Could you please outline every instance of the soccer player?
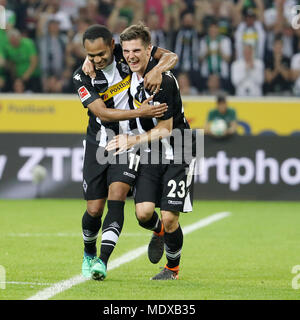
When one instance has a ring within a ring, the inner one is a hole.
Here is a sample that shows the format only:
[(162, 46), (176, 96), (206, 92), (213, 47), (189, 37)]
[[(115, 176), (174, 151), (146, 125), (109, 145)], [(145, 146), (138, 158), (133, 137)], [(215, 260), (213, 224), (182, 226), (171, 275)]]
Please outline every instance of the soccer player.
[[(174, 129), (180, 130), (183, 136), (184, 129), (191, 131), (188, 123), (185, 118), (179, 88), (175, 78), (169, 70), (168, 72), (163, 73), (160, 91), (153, 98), (153, 103), (167, 103), (168, 109), (161, 119), (139, 119), (138, 127), (140, 134), (133, 136), (118, 135), (111, 140), (106, 149), (110, 151), (118, 148), (116, 153), (121, 152), (138, 144), (143, 144), (160, 138), (160, 147), (161, 153), (159, 164), (141, 164), (139, 175), (136, 182), (135, 191), (136, 214), (139, 224), (146, 229), (154, 231), (148, 247), (148, 255), (151, 263), (158, 263), (162, 256), (165, 247), (167, 263), (161, 272), (150, 279), (155, 280), (171, 280), (178, 278), (179, 267), (183, 242), (183, 234), (179, 222), (179, 213), (192, 211), (192, 197), (191, 193), (192, 177), (195, 161), (192, 157), (190, 163), (184, 161), (178, 165), (175, 161), (174, 143), (166, 139)], [(145, 88), (143, 83), (145, 74), (157, 64), (151, 56), (151, 36), (148, 28), (141, 24), (128, 27), (121, 33), (120, 38), (124, 56), (132, 72), (131, 86), (130, 91), (133, 97), (136, 108), (145, 100), (151, 98), (151, 93)], [(156, 205), (160, 207), (161, 213), (161, 220), (155, 210)], [(164, 159), (170, 159), (170, 164), (164, 164)], [(156, 151), (152, 148), (151, 153)]]
[[(126, 197), (136, 178), (138, 166), (138, 156), (133, 153), (126, 153), (131, 160), (128, 164), (121, 164), (118, 157), (114, 158), (116, 164), (104, 163), (101, 161), (106, 159), (105, 148), (112, 132), (116, 134), (123, 133), (130, 133), (131, 129), (136, 127), (136, 117), (161, 117), (167, 109), (166, 103), (158, 106), (151, 106), (147, 104), (150, 99), (146, 100), (138, 110), (132, 106), (132, 100), (128, 94), (131, 76), (130, 70), (123, 57), (120, 45), (115, 44), (111, 33), (106, 27), (99, 25), (92, 25), (85, 32), (83, 38), (83, 44), (86, 50), (88, 58), (95, 68), (95, 77), (91, 78), (84, 73), (81, 67), (76, 70), (73, 76), (73, 82), (83, 106), (88, 108), (89, 122), (86, 136), (83, 175), (83, 185), (84, 197), (87, 202), (87, 209), (82, 218), (82, 228), (84, 244), (84, 254), (82, 266), (82, 272), (83, 276), (97, 280), (103, 280), (106, 276), (107, 262), (117, 242), (123, 226), (124, 216), (124, 206)], [(152, 55), (159, 60), (156, 70), (152, 75), (158, 74), (171, 68), (176, 61), (176, 55), (159, 48), (154, 48)], [(102, 215), (107, 198), (108, 211), (103, 222), (100, 258), (98, 258), (96, 244), (98, 233), (102, 224)], [(157, 87), (157, 78), (154, 83), (149, 82), (149, 86)]]

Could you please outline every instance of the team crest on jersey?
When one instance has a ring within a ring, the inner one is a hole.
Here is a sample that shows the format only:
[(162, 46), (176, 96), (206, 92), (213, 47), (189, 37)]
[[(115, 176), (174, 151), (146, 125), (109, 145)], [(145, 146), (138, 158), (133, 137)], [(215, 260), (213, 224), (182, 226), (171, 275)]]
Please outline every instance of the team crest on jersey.
[(88, 186), (85, 180), (83, 180), (83, 188), (85, 192), (86, 193)]
[(83, 102), (89, 98), (90, 96), (91, 98), (91, 95), (88, 90), (87, 90), (85, 86), (83, 86), (79, 88), (78, 91), (79, 96), (82, 102)]
[(121, 63), (121, 68), (123, 72), (129, 74), (130, 73), (129, 68), (129, 66), (127, 64)]

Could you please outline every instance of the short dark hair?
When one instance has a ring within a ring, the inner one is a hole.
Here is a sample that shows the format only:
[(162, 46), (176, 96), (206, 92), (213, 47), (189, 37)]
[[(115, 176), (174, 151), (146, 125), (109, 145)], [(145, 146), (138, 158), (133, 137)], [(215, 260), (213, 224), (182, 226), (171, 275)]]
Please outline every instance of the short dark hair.
[(129, 41), (139, 39), (141, 39), (145, 47), (149, 45), (151, 45), (151, 34), (149, 28), (145, 26), (141, 21), (140, 23), (133, 25), (130, 26), (123, 31), (120, 36), (120, 40), (121, 46), (123, 41)]
[(218, 94), (216, 98), (218, 104), (219, 103), (226, 102), (226, 95), (222, 93)]
[(99, 38), (103, 38), (104, 42), (108, 45), (110, 45), (112, 40), (112, 34), (107, 27), (104, 26), (99, 24), (94, 24), (87, 28), (83, 36), (83, 46), (85, 42), (85, 40), (93, 41)]

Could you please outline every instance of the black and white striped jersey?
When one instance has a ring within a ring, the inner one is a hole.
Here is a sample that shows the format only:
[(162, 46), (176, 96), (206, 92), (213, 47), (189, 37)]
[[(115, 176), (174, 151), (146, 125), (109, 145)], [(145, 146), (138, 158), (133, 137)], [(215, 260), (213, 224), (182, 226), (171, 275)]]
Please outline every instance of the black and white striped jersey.
[[(97, 99), (101, 98), (104, 102), (107, 108), (126, 109), (134, 109), (132, 99), (129, 93), (131, 78), (131, 72), (123, 56), (121, 45), (116, 44), (113, 52), (114, 56), (113, 62), (108, 66), (101, 70), (96, 70), (96, 77), (92, 79), (84, 74), (81, 66), (73, 73), (73, 81), (75, 88), (82, 103), (85, 108), (91, 103)], [(87, 140), (92, 143), (105, 147), (107, 142), (106, 129), (110, 129), (117, 135), (123, 133), (127, 133), (136, 128), (136, 120), (113, 122), (103, 122), (88, 109), (89, 121), (87, 132)], [(100, 141), (96, 141), (96, 137), (99, 130), (101, 130)], [(154, 55), (157, 48), (153, 46), (152, 55)]]
[[(185, 117), (179, 87), (177, 81), (172, 72), (168, 71), (162, 74), (162, 81), (159, 93), (156, 94), (153, 99), (153, 103), (157, 102), (162, 103), (167, 103), (168, 108), (163, 117), (159, 118), (159, 120), (167, 120), (173, 117), (173, 129), (179, 129), (183, 131), (185, 129), (191, 129)], [(137, 73), (132, 73), (130, 92), (133, 98), (133, 106), (138, 109), (143, 101), (151, 96), (151, 93), (144, 89), (143, 78), (138, 79)], [(158, 122), (158, 119), (154, 118), (151, 119), (147, 118), (137, 118), (137, 128), (140, 134), (150, 130), (156, 126)], [(174, 159), (174, 147), (172, 139), (163, 138), (161, 142), (160, 150), (163, 152), (165, 159), (172, 160)], [(145, 74), (155, 66), (157, 62), (151, 57), (146, 70)]]

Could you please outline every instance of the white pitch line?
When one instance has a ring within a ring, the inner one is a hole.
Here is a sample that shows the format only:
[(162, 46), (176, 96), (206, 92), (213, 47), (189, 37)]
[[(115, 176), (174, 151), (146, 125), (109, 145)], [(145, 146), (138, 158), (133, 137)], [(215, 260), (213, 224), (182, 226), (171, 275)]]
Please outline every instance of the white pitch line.
[(9, 284), (24, 285), (28, 285), (43, 286), (48, 286), (52, 284), (50, 283), (46, 283), (30, 282), (24, 282), (10, 281), (6, 281), (4, 282), (0, 282), (0, 284)]
[[(36, 294), (28, 298), (27, 300), (47, 300), (60, 293), (71, 288), (71, 287), (79, 284), (89, 280), (81, 275), (77, 275), (69, 279), (58, 282), (51, 286), (40, 291)], [(130, 251), (115, 259), (108, 263), (108, 267), (107, 270), (110, 271), (124, 264), (132, 261), (139, 257), (147, 252), (148, 244), (147, 244)], [(202, 219), (197, 222), (182, 228), (184, 235), (185, 235), (197, 230), (217, 221), (229, 216), (232, 213), (228, 212), (220, 212), (207, 217)]]

